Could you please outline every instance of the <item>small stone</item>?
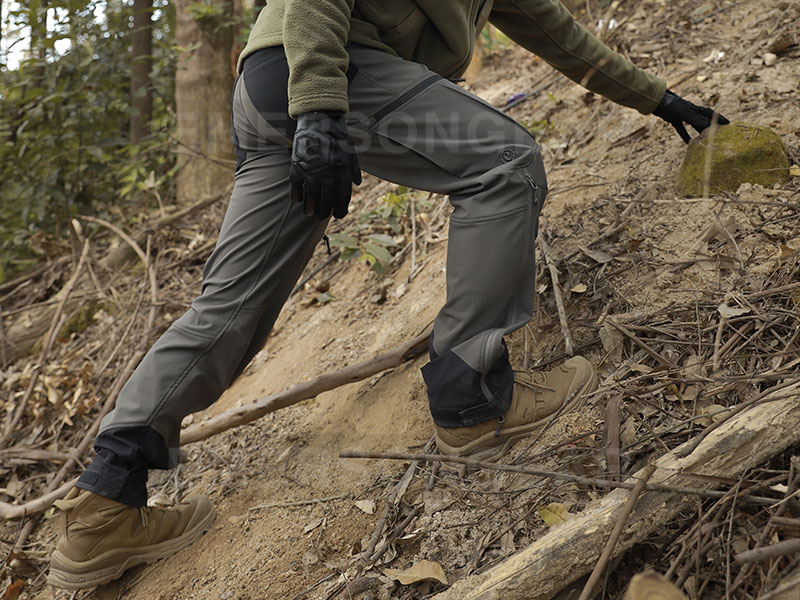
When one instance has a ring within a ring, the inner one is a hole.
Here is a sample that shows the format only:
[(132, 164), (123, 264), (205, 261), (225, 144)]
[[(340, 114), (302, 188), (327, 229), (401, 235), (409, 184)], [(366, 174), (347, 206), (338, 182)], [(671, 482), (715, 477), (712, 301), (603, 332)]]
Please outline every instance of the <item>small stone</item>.
[[(778, 135), (769, 128), (738, 122), (717, 128), (713, 135), (713, 144), (710, 154), (708, 192), (713, 195), (728, 192), (735, 192), (742, 183), (758, 184), (765, 187), (786, 182), (789, 177), (789, 160), (784, 146)], [(699, 196), (703, 195), (708, 141), (712, 137), (710, 127), (690, 142), (679, 173), (678, 188), (681, 194), (687, 196)]]
[(774, 65), (777, 61), (778, 58), (776, 54), (772, 53), (765, 53), (763, 58), (764, 62), (764, 65), (769, 66)]

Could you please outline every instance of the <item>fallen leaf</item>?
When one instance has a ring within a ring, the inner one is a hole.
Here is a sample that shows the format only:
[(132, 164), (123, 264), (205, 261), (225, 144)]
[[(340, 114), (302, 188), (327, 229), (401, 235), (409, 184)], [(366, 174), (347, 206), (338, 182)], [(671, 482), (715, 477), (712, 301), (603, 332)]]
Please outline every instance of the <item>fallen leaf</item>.
[(644, 240), (638, 239), (631, 239), (626, 242), (625, 246), (626, 246), (628, 250), (633, 252), (637, 251), (643, 241)]
[(548, 527), (553, 527), (567, 522), (567, 510), (565, 506), (559, 503), (550, 503), (550, 504), (537, 507), (537, 511), (542, 519)]
[(370, 499), (366, 499), (364, 500), (359, 500), (354, 502), (355, 506), (365, 513), (368, 514), (374, 514), (376, 509), (376, 504), (374, 500)]
[(5, 591), (5, 600), (17, 600), (21, 589), (25, 586), (25, 582), (22, 580), (17, 580), (12, 583), (8, 585)]
[(800, 177), (800, 165), (792, 165), (789, 170), (789, 175), (792, 177)]
[(722, 303), (718, 308), (719, 312), (723, 318), (730, 318), (743, 315), (751, 312), (751, 309), (746, 307), (738, 307), (740, 306), (732, 307), (724, 303)]
[(788, 246), (784, 244), (780, 244), (780, 258), (786, 258), (791, 256), (795, 251), (795, 249)]
[(307, 524), (304, 528), (304, 533), (308, 533), (312, 531), (324, 523), (322, 518), (319, 518), (314, 520)]
[(436, 562), (423, 560), (404, 570), (394, 569), (385, 569), (384, 573), (390, 577), (397, 580), (403, 585), (409, 585), (423, 581), (430, 580), (437, 581), (445, 585), (448, 583), (444, 572), (440, 564)]
[(608, 356), (614, 365), (618, 365), (622, 361), (622, 357), (624, 337), (617, 329), (608, 323), (604, 323), (599, 333), (600, 338), (604, 349)]
[(696, 420), (697, 423), (702, 426), (709, 426), (722, 420), (728, 416), (729, 412), (729, 408), (716, 404), (712, 404), (699, 410), (702, 417)]
[(593, 250), (588, 248), (584, 246), (579, 246), (580, 250), (585, 254), (600, 264), (604, 264), (612, 261), (613, 257), (609, 254), (601, 250)]
[(586, 285), (582, 283), (581, 283), (574, 286), (569, 290), (570, 292), (579, 293), (585, 293), (588, 289)]
[(435, 487), (431, 490), (426, 490), (423, 492), (424, 510), (425, 515), (429, 516), (446, 509), (455, 503), (456, 499), (452, 493), (448, 489)]

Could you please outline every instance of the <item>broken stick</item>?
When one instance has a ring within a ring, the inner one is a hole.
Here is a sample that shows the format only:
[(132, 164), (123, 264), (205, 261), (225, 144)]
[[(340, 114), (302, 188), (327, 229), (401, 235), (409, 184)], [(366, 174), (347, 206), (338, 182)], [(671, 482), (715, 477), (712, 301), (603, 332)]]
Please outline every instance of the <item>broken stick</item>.
[(554, 262), (552, 258), (549, 246), (545, 240), (543, 235), (538, 235), (538, 241), (539, 245), (546, 262), (551, 277), (556, 304), (563, 337), (564, 337), (566, 353), (571, 356), (574, 354), (574, 344), (569, 329), (563, 299), (561, 295), (558, 273)]
[(267, 414), (314, 397), (322, 393), (350, 383), (360, 381), (388, 369), (399, 366), (423, 353), (427, 348), (431, 331), (427, 330), (414, 339), (372, 359), (348, 366), (334, 372), (322, 375), (314, 379), (297, 385), (287, 390), (227, 411), (217, 416), (184, 429), (180, 437), (180, 445), (204, 440), (216, 434), (238, 426), (252, 422)]
[(643, 471), (642, 477), (634, 486), (624, 510), (620, 515), (599, 559), (594, 568), (580, 595), (579, 600), (588, 600), (593, 596), (593, 591), (601, 577), (610, 559), (612, 553), (632, 511), (640, 495), (645, 488), (646, 483), (652, 475), (655, 470), (655, 465), (648, 465)]

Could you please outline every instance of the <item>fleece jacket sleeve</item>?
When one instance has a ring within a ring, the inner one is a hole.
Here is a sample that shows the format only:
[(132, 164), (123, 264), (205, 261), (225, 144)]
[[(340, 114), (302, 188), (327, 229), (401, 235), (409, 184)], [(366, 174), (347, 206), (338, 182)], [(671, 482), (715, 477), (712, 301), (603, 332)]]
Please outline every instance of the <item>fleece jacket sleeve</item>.
[(643, 114), (649, 114), (658, 106), (666, 89), (666, 84), (663, 80), (640, 69), (625, 58), (612, 50), (574, 20), (569, 11), (557, 0), (498, 0), (492, 10), (490, 21), (513, 40), (540, 57), (575, 82), (617, 103), (637, 110)]
[(347, 79), (346, 75), (349, 59), (345, 48), (349, 35), (351, 14), (355, 0), (285, 0), (282, 36), (289, 68), (288, 95), (290, 116), (295, 117), (301, 114), (319, 110), (348, 111)]

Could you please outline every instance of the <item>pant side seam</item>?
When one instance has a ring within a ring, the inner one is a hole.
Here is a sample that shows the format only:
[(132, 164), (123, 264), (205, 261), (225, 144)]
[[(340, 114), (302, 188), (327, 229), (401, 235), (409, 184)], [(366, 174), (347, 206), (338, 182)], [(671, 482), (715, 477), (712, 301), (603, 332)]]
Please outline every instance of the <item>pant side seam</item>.
[[(229, 329), (238, 316), (247, 300), (251, 297), (261, 278), (265, 266), (272, 255), (279, 236), (275, 236), (268, 252), (266, 252), (259, 266), (258, 272), (250, 288), (237, 305), (219, 332), (187, 366), (180, 374), (157, 405), (147, 422), (147, 426), (151, 426), (165, 405), (172, 397), (177, 389), (183, 382), (187, 376)], [(279, 228), (282, 230), (293, 204), (287, 202)]]

